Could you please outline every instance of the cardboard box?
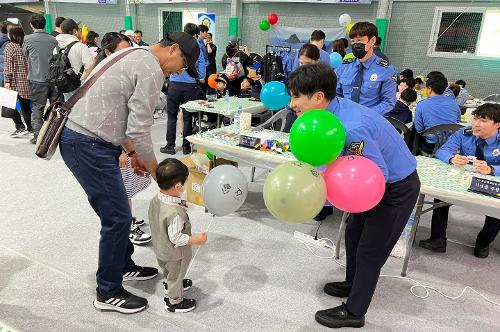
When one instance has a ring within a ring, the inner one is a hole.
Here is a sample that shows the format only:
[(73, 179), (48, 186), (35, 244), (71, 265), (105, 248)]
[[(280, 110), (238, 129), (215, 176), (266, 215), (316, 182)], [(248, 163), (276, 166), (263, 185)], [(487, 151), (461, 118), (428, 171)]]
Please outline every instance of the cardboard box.
[[(188, 156), (179, 160), (182, 162), (188, 167), (189, 171), (189, 176), (186, 182), (186, 186), (187, 198), (188, 202), (202, 206), (204, 205), (202, 194), (202, 188), (203, 184), (206, 174), (198, 170), (195, 165), (190, 156)], [(217, 166), (224, 165), (232, 165), (237, 167), (239, 165), (235, 162), (231, 161), (221, 158), (216, 158), (215, 162), (213, 161), (210, 162), (210, 170)]]

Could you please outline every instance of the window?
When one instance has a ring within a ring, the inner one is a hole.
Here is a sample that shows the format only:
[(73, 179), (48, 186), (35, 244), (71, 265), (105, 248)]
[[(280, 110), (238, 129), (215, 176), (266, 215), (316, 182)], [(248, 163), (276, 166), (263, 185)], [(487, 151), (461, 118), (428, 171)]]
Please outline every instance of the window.
[(435, 13), (434, 22), (428, 52), (428, 56), (449, 57), (447, 58), (465, 57), (467, 58), (480, 56), (485, 57), (500, 57), (500, 46), (498, 42), (500, 39), (500, 11), (487, 8), (451, 8), (437, 7)]

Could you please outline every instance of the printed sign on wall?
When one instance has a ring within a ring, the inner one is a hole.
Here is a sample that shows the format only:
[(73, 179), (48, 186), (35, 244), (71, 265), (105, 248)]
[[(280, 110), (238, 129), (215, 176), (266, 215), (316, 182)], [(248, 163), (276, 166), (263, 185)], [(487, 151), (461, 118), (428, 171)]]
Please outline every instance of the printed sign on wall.
[(214, 13), (199, 13), (198, 16), (198, 24), (202, 24), (207, 26), (209, 28), (209, 32), (213, 34), (215, 34), (215, 26), (216, 14)]

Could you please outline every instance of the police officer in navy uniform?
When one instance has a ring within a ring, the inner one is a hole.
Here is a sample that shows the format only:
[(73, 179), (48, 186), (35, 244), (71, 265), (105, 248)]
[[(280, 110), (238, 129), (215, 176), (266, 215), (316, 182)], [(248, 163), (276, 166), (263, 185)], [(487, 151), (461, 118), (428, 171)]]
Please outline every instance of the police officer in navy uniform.
[[(473, 113), (473, 124), (472, 128), (462, 129), (454, 133), (442, 147), (436, 152), (436, 157), (445, 162), (461, 167), (468, 164), (469, 160), (473, 160), (474, 171), (484, 175), (500, 176), (500, 105), (496, 104), (484, 104), (476, 109)], [(448, 219), (449, 206), (446, 207), (438, 208), (433, 211), (431, 229), (431, 236), (429, 239), (420, 241), (419, 245), (424, 248), (436, 252), (446, 252), (446, 231)], [(489, 254), (489, 245), (495, 238), (500, 230), (500, 219), (486, 216), (484, 225), (477, 237), (474, 252), (475, 257), (486, 258)]]
[(374, 54), (373, 48), (378, 36), (378, 32), (377, 28), (374, 24), (367, 22), (358, 22), (352, 28), (349, 33), (352, 43), (352, 52), (355, 58), (346, 59), (340, 67), (336, 69), (338, 79), (337, 90), (337, 96), (346, 98), (365, 106), (382, 115), (392, 110), (396, 102), (396, 94), (397, 86), (396, 82), (397, 78), (395, 68), (387, 61)]
[(305, 112), (316, 109), (326, 109), (337, 116), (343, 124), (346, 131), (346, 139), (344, 155), (361, 155), (371, 160), (379, 166), (386, 180), (386, 191), (380, 203), (372, 209), (364, 213), (350, 214), (345, 236), (347, 261), (346, 274), (346, 281), (329, 283), (323, 288), (327, 294), (338, 297), (349, 297), (346, 303), (334, 308), (316, 312), (316, 319), (320, 324), (330, 327), (363, 327), (364, 319), (375, 290), (381, 269), (399, 238), (415, 205), (420, 189), (420, 183), (416, 169), (416, 160), (402, 139), (387, 120), (372, 110), (345, 98), (336, 97), (337, 76), (325, 65), (320, 63), (301, 66), (289, 76), (288, 87), (292, 96), (290, 107), (296, 111), (299, 117)]
[[(447, 86), (444, 92), (443, 91), (443, 96), (449, 97), (450, 98), (455, 101), (456, 98), (453, 92), (447, 83)], [(439, 71), (431, 71), (433, 72), (429, 72), (426, 77), (426, 80), (430, 79), (431, 77), (442, 76), (440, 77), (445, 77), (443, 73)]]

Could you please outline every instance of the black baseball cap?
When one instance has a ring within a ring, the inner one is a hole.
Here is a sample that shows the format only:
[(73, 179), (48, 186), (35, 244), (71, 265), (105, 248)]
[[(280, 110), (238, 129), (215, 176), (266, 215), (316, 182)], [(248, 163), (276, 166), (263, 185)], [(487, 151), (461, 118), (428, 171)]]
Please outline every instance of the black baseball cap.
[(76, 29), (77, 31), (79, 28), (79, 23), (77, 23), (72, 19), (68, 18), (63, 21), (60, 26), (63, 33), (70, 34)]
[(166, 35), (166, 39), (179, 45), (180, 48), (186, 60), (188, 74), (194, 78), (198, 78), (199, 76), (196, 67), (196, 63), (199, 57), (200, 53), (200, 47), (198, 43), (195, 38), (188, 34), (184, 32), (171, 32)]

